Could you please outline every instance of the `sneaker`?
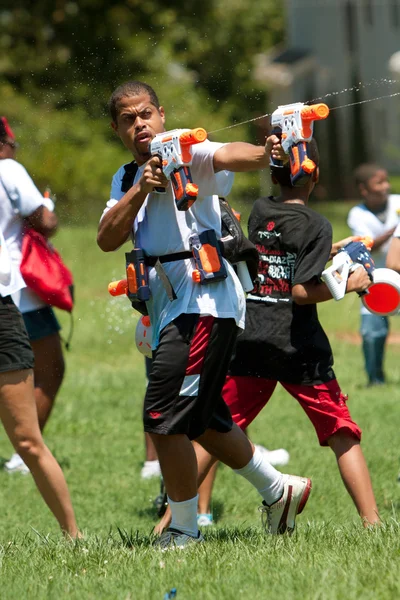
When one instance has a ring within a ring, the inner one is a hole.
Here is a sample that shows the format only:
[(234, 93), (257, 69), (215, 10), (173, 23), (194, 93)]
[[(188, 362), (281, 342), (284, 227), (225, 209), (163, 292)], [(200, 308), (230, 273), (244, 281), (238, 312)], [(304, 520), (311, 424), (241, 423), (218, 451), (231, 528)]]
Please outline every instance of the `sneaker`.
[(203, 513), (205, 514), (198, 514), (197, 517), (197, 523), (198, 527), (205, 527), (212, 526), (213, 524), (213, 518), (212, 514), (208, 513)]
[(156, 477), (161, 475), (161, 471), (159, 462), (158, 460), (155, 460), (151, 461), (145, 461), (143, 466), (141, 470), (141, 479), (149, 479), (153, 477)]
[(29, 469), (23, 461), (19, 454), (14, 453), (10, 459), (4, 465), (4, 470), (9, 473), (14, 473), (19, 472), (22, 474), (26, 474), (31, 473)]
[(266, 532), (274, 535), (287, 533), (291, 535), (295, 528), (295, 522), (296, 516), (302, 512), (309, 497), (311, 491), (312, 483), (310, 479), (296, 476), (288, 475), (284, 485), (284, 490), (281, 498), (272, 505), (268, 505), (264, 502), (260, 510), (262, 514), (262, 524)]
[(290, 456), (287, 450), (282, 448), (274, 450), (269, 450), (263, 446), (254, 444), (255, 447), (265, 456), (269, 463), (273, 466), (284, 466), (290, 461)]
[(193, 545), (198, 544), (204, 542), (204, 538), (199, 531), (196, 538), (180, 531), (172, 528), (167, 528), (161, 535), (153, 544), (154, 547), (159, 549), (165, 551), (172, 549), (183, 549)]
[(156, 509), (158, 517), (162, 517), (165, 513), (167, 509), (168, 503), (168, 499), (163, 479), (161, 476), (160, 487), (160, 492), (158, 496), (154, 499), (153, 504)]

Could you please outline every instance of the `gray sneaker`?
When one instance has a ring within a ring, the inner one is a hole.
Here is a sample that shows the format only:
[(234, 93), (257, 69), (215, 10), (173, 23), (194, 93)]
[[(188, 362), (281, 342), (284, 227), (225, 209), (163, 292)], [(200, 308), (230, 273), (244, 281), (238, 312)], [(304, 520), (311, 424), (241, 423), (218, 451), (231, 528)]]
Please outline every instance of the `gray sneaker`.
[(262, 507), (260, 507), (263, 527), (267, 533), (277, 535), (286, 533), (291, 535), (295, 528), (295, 522), (296, 516), (302, 512), (308, 500), (311, 491), (312, 483), (310, 479), (296, 476), (288, 475), (284, 485), (284, 490), (281, 498), (272, 505), (267, 505), (264, 501)]
[(185, 549), (190, 546), (204, 542), (204, 538), (199, 531), (196, 538), (173, 528), (169, 528), (164, 531), (158, 539), (154, 542), (153, 546), (163, 551), (174, 549)]

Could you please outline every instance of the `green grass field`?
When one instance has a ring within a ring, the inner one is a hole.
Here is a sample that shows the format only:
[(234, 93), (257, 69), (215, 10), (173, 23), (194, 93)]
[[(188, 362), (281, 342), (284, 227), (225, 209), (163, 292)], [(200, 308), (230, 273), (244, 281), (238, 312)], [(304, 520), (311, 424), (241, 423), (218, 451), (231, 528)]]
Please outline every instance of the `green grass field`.
[[(336, 373), (344, 391), (348, 393), (352, 414), (363, 430), (363, 445), (384, 524), (378, 531), (363, 531), (354, 508), (341, 482), (331, 450), (319, 448), (313, 428), (295, 401), (280, 388), (249, 431), (253, 440), (270, 448), (285, 447), (292, 457), (286, 471), (313, 478), (313, 492), (292, 538), (267, 538), (261, 533), (258, 494), (228, 469), (220, 466), (213, 502), (216, 526), (205, 534), (207, 544), (187, 552), (160, 553), (151, 549), (151, 530), (157, 519), (151, 502), (158, 492), (158, 480), (141, 482), (139, 475), (144, 453), (141, 420), (141, 404), (145, 386), (143, 358), (135, 349), (133, 337), (137, 318), (125, 298), (111, 299), (107, 294), (108, 281), (123, 277), (124, 251), (105, 255), (96, 247), (94, 227), (64, 229), (56, 236), (55, 243), (75, 273), (76, 287), (75, 329), (71, 351), (66, 355), (67, 375), (44, 437), (65, 470), (80, 525), (86, 538), (76, 544), (63, 541), (55, 522), (36, 491), (31, 476), (0, 474), (0, 599), (162, 599), (169, 589), (177, 587), (177, 600), (250, 598), (255, 599), (396, 599), (400, 597), (400, 516), (400, 485), (396, 482), (399, 466), (400, 351), (395, 342), (388, 345), (387, 355), (388, 385), (378, 389), (366, 389), (358, 333), (358, 298), (352, 294), (339, 303), (324, 303), (318, 311), (334, 348)], [(351, 206), (343, 204), (315, 205), (333, 221), (336, 240), (348, 235), (344, 217)], [(0, 439), (0, 458), (7, 459), (12, 450), (4, 433)], [(392, 333), (400, 334), (400, 319), (391, 319)], [(69, 326), (68, 315), (59, 313), (66, 336)]]

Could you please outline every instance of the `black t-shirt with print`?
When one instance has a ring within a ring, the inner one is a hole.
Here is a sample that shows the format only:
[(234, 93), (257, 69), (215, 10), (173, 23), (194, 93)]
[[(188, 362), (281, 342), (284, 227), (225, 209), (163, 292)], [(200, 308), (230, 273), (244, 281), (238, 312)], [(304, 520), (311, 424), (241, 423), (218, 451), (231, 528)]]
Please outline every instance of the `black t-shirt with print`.
[(230, 366), (230, 375), (263, 377), (284, 382), (311, 385), (326, 382), (334, 378), (332, 351), (327, 337), (318, 319), (316, 304), (298, 305), (292, 301), (291, 291), (293, 285), (306, 283), (319, 278), (329, 259), (332, 242), (332, 229), (328, 220), (305, 205), (298, 203), (285, 203), (270, 197), (258, 199), (253, 206), (248, 223), (249, 238), (256, 246), (259, 252), (259, 269), (260, 289), (258, 294), (250, 294), (247, 300), (245, 331), (238, 337), (236, 352)]

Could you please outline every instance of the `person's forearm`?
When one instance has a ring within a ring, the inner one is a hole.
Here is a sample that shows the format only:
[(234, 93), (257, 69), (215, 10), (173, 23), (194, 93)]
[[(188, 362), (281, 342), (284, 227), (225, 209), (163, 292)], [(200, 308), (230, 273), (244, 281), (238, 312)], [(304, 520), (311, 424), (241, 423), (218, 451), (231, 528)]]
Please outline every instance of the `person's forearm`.
[(390, 239), (394, 232), (396, 228), (394, 227), (389, 230), (380, 236), (374, 239), (373, 250), (377, 250), (379, 248)]
[(400, 238), (395, 237), (397, 238), (393, 238), (390, 244), (389, 249), (387, 256), (386, 265), (387, 268), (392, 269), (400, 273)]
[(138, 184), (135, 184), (116, 205), (107, 212), (102, 219), (99, 225), (97, 238), (97, 242), (100, 248), (105, 252), (114, 251), (126, 241), (131, 231), (135, 219), (142, 205), (146, 198), (146, 193), (142, 192)]
[(243, 172), (257, 170), (265, 168), (269, 165), (269, 156), (266, 152), (264, 146), (257, 146), (244, 142), (233, 142), (223, 146), (216, 151), (213, 158), (215, 171), (227, 170), (234, 172)]
[(327, 301), (332, 299), (332, 295), (325, 283), (309, 283), (305, 284), (298, 284), (292, 287), (292, 297), (295, 302), (300, 305), (315, 304)]

